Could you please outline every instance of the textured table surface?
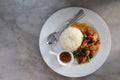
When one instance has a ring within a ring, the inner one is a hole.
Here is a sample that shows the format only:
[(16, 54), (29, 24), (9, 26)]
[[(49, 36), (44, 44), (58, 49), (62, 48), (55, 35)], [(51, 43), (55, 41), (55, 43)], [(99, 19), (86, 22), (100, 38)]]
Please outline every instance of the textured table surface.
[[(120, 80), (120, 35), (119, 37), (120, 31), (120, 0), (0, 0), (0, 80)], [(59, 75), (53, 71), (46, 65), (41, 56), (39, 49), (39, 34), (41, 30), (43, 24), (47, 18), (57, 10), (58, 10), (65, 7), (69, 7), (71, 6), (78, 6), (87, 8), (92, 10), (96, 12), (105, 20), (109, 27), (111, 34), (112, 41), (112, 45), (109, 57), (101, 68), (92, 74), (81, 78), (70, 78)]]

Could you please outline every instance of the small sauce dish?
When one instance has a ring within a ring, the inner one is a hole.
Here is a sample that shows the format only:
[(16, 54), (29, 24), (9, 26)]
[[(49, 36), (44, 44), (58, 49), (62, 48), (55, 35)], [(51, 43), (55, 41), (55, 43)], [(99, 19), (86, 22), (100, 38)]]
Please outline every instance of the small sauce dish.
[(65, 50), (63, 50), (58, 53), (52, 52), (54, 51), (50, 51), (48, 52), (54, 55), (57, 56), (57, 59), (60, 64), (64, 66), (71, 65), (74, 61), (74, 57), (72, 52)]

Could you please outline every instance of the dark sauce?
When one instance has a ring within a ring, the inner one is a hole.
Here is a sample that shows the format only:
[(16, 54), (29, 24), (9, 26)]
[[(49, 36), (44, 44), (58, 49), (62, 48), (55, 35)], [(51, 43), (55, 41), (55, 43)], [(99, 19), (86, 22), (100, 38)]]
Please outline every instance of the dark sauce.
[(62, 52), (60, 55), (60, 60), (65, 63), (66, 63), (70, 62), (71, 58), (71, 55), (67, 52)]

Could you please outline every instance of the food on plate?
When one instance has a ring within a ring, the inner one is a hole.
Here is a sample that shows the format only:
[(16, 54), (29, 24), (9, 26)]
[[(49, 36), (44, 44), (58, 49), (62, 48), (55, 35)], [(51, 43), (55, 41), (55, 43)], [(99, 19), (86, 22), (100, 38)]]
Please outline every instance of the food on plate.
[(68, 50), (72, 52), (73, 52), (74, 58), (77, 60), (78, 64), (82, 63), (89, 62), (92, 57), (93, 57), (100, 46), (100, 42), (98, 34), (94, 29), (85, 23), (75, 22), (72, 24), (66, 29), (61, 33), (59, 40), (61, 45), (63, 49)]
[(62, 32), (60, 37), (59, 40), (61, 45), (63, 49), (68, 50), (73, 52), (73, 51), (77, 50), (77, 49), (81, 44), (83, 40), (83, 35), (81, 31), (77, 28), (73, 27), (69, 26), (71, 27), (69, 27)]
[(89, 62), (92, 57), (93, 57), (100, 46), (100, 42), (99, 37), (97, 32), (95, 32), (95, 30), (91, 27), (86, 24), (86, 23), (82, 23), (76, 22), (74, 23), (70, 26), (75, 27), (81, 30), (83, 34), (83, 41), (81, 45), (80, 45), (78, 49), (73, 52), (74, 56), (77, 60), (77, 61), (79, 64), (82, 63)]

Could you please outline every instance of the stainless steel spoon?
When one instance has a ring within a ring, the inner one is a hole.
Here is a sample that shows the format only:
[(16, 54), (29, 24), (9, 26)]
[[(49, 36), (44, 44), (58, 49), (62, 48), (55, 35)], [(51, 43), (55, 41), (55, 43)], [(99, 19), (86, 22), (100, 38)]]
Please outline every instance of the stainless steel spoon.
[(49, 35), (47, 38), (47, 44), (55, 44), (58, 40), (60, 35), (64, 30), (65, 29), (70, 25), (75, 22), (79, 20), (85, 16), (85, 14), (82, 8), (79, 12), (78, 10), (78, 13), (66, 24), (63, 28), (58, 31), (56, 31), (50, 34)]

